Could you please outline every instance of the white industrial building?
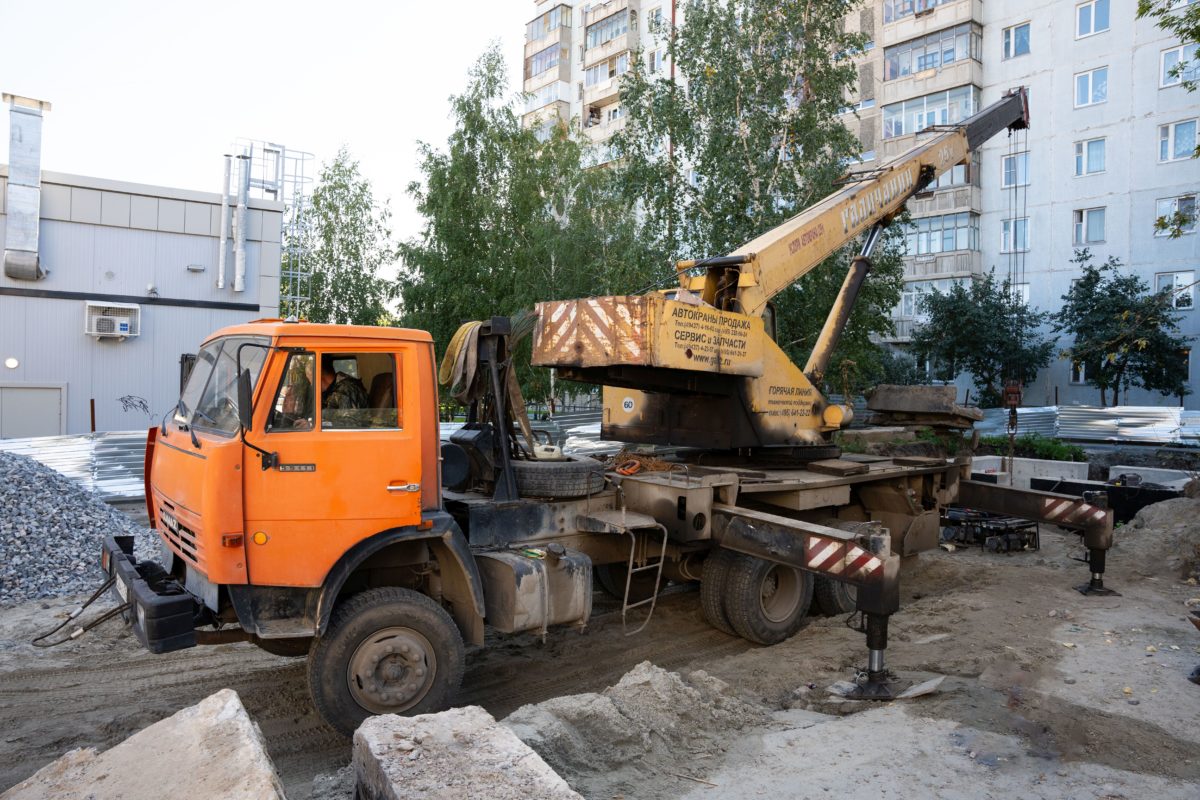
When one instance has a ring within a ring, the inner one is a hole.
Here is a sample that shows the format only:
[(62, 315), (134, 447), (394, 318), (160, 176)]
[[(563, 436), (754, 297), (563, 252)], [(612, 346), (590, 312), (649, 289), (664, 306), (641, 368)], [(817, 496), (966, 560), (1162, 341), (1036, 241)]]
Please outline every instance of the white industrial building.
[[(904, 296), (894, 313), (895, 334), (886, 341), (904, 349), (919, 318), (919, 294), (996, 270), (999, 277), (1010, 277), (1033, 306), (1055, 312), (1076, 273), (1070, 261), (1077, 247), (1089, 247), (1097, 264), (1114, 255), (1152, 287), (1181, 287), (1175, 299), (1185, 335), (1200, 336), (1193, 283), (1199, 276), (1196, 232), (1173, 240), (1155, 232), (1154, 219), (1175, 209), (1193, 209), (1200, 180), (1200, 161), (1191, 158), (1200, 119), (1200, 92), (1189, 92), (1169, 70), (1180, 61), (1195, 63), (1196, 45), (1185, 45), (1147, 20), (1136, 20), (1136, 3), (1107, 0), (1013, 0), (1001, 4), (970, 0), (874, 0), (846, 20), (847, 29), (863, 33), (871, 41), (859, 59), (859, 92), (844, 117), (863, 143), (863, 169), (909, 149), (927, 126), (958, 122), (1018, 85), (1030, 88), (1030, 131), (992, 139), (970, 163), (943, 177), (931, 194), (908, 203), (917, 226), (908, 237)], [(557, 119), (574, 121), (593, 142), (602, 143), (624, 124), (618, 85), (632, 58), (642, 57), (650, 70), (670, 76), (670, 61), (649, 20), (682, 23), (681, 5), (661, 0), (610, 0), (601, 4), (534, 0), (536, 16), (526, 24), (524, 90), (530, 94), (523, 122), (535, 129)], [(1060, 358), (1026, 390), (1026, 404), (1098, 404), (1099, 395), (1070, 364)], [(1173, 405), (1179, 399), (1133, 389), (1123, 403)], [(1200, 409), (1200, 368), (1191, 357), (1192, 393), (1184, 404)]]
[[(10, 108), (10, 165), (0, 165), (0, 240), (5, 246), (0, 280), (0, 438), (143, 428), (156, 424), (175, 404), (180, 388), (181, 359), (196, 352), (202, 339), (217, 328), (258, 318), (279, 316), (282, 202), (247, 197), (240, 214), (236, 194), (230, 198), (222, 237), (222, 195), (41, 171), (40, 128), (49, 104), (6, 95)], [(214, 157), (214, 186), (220, 185), (220, 159)], [(241, 237), (234, 222), (244, 219)]]

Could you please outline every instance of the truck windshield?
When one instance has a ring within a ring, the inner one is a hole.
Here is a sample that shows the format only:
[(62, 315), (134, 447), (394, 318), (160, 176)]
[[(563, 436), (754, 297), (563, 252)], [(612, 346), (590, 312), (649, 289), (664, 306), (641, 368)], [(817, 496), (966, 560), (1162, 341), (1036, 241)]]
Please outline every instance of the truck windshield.
[(250, 371), (252, 389), (256, 384), (270, 343), (266, 337), (236, 336), (219, 339), (209, 343), (202, 348), (182, 393), (175, 417), (176, 422), (182, 422), (198, 429), (205, 429), (231, 436), (238, 430), (238, 419), (236, 362), (239, 345), (254, 345), (241, 348), (241, 365)]

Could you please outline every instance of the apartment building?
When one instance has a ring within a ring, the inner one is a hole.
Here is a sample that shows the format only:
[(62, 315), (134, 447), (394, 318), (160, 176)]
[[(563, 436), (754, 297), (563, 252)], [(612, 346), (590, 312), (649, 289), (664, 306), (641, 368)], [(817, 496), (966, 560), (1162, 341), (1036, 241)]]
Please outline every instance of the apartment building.
[[(641, 55), (650, 74), (669, 72), (664, 36), (657, 34), (672, 22), (672, 0), (611, 0), (601, 3), (580, 3), (537, 0), (535, 17), (527, 22), (524, 55), (524, 91), (530, 95), (524, 110), (523, 124), (544, 134), (556, 123), (576, 121), (590, 140), (601, 145), (625, 124), (618, 90), (621, 77), (630, 67), (631, 59)], [(601, 164), (608, 160), (607, 151), (601, 146), (597, 156)], [(681, 22), (681, 14), (676, 11), (675, 23)]]
[[(1029, 131), (996, 137), (909, 205), (915, 226), (906, 234), (905, 291), (894, 313), (895, 335), (886, 341), (903, 350), (920, 320), (919, 295), (994, 271), (1011, 279), (1027, 302), (1043, 310), (1057, 310), (1077, 271), (1071, 260), (1077, 248), (1088, 247), (1098, 263), (1113, 255), (1155, 288), (1172, 288), (1185, 336), (1200, 336), (1194, 281), (1200, 277), (1195, 231), (1172, 240), (1154, 229), (1157, 216), (1195, 208), (1200, 162), (1191, 158), (1200, 124), (1200, 92), (1189, 92), (1171, 68), (1192, 63), (1190, 77), (1200, 76), (1196, 45), (1181, 43), (1148, 20), (1137, 20), (1134, 3), (1107, 0), (1018, 0), (986, 4), (979, 0), (876, 0), (846, 19), (847, 29), (864, 33), (869, 42), (859, 60), (859, 93), (845, 111), (846, 124), (860, 136), (864, 168), (912, 148), (928, 126), (959, 122), (1016, 86), (1029, 87), (1032, 125)], [(537, 3), (538, 16), (527, 25), (525, 89), (534, 95), (525, 112), (528, 126), (577, 118), (589, 137), (600, 144), (622, 125), (618, 82), (639, 44), (652, 69), (669, 70), (669, 64), (647, 20), (671, 13), (670, 1), (611, 0), (605, 4)], [(1060, 358), (1026, 389), (1027, 404), (1096, 403), (1098, 396), (1079, 369)], [(1180, 354), (1190, 360), (1193, 393), (1184, 403), (1200, 409), (1200, 369), (1193, 354)], [(1135, 389), (1126, 396), (1130, 404), (1168, 404), (1177, 400)]]

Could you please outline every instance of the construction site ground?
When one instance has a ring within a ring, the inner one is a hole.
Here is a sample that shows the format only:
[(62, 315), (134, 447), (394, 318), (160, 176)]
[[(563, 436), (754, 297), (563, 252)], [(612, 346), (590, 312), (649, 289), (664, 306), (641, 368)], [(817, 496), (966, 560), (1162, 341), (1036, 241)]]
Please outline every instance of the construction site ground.
[[(909, 680), (947, 675), (937, 694), (883, 705), (841, 700), (825, 690), (865, 661), (864, 638), (838, 618), (816, 617), (795, 638), (774, 647), (758, 647), (712, 629), (702, 620), (697, 592), (675, 586), (662, 597), (649, 627), (637, 636), (625, 637), (616, 601), (602, 602), (587, 631), (554, 630), (543, 643), (535, 636), (490, 639), (486, 648), (470, 651), (460, 704), (479, 704), (499, 719), (530, 703), (561, 711), (566, 696), (603, 691), (644, 661), (696, 683), (718, 678), (715, 690), (746, 713), (682, 713), (683, 740), (660, 731), (668, 750), (654, 746), (655, 731), (620, 752), (579, 758), (580, 730), (590, 718), (575, 713), (573, 731), (547, 729), (533, 745), (583, 796), (644, 798), (796, 796), (909, 797), (1200, 797), (1200, 688), (1185, 678), (1200, 661), (1200, 636), (1186, 620), (1186, 600), (1200, 596), (1200, 588), (1183, 580), (1167, 552), (1200, 544), (1191, 531), (1200, 519), (1200, 501), (1178, 500), (1152, 527), (1118, 529), (1107, 580), (1122, 596), (1084, 597), (1071, 588), (1086, 578), (1075, 536), (1044, 528), (1041, 551), (999, 555), (972, 549), (925, 554), (904, 567), (901, 611), (892, 618), (889, 666)], [(80, 639), (46, 651), (27, 643), (73, 604), (56, 600), (25, 603), (0, 611), (0, 791), (77, 746), (111, 747), (137, 731), (225, 687), (235, 689), (261, 730), (290, 798), (347, 796), (346, 778), (333, 777), (350, 759), (350, 743), (322, 725), (308, 698), (304, 660), (274, 657), (246, 643), (201, 647), (158, 657), (142, 651), (120, 624), (109, 622)]]

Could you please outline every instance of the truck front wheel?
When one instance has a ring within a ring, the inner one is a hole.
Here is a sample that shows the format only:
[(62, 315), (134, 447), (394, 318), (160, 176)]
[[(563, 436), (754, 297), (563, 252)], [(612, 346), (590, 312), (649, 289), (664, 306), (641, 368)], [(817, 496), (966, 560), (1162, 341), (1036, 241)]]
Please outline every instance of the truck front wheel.
[(335, 609), (326, 633), (316, 641), (308, 657), (308, 681), (314, 704), (325, 722), (349, 737), (367, 716), (378, 714), (417, 714), (435, 712), (447, 707), (460, 684), (464, 670), (464, 645), (460, 634), (450, 615), (431, 599), (412, 590), (386, 586), (355, 595)]

